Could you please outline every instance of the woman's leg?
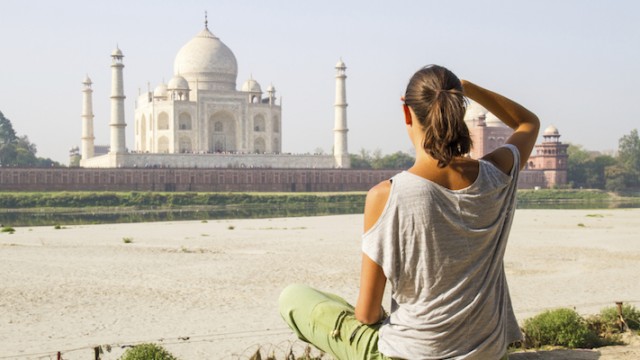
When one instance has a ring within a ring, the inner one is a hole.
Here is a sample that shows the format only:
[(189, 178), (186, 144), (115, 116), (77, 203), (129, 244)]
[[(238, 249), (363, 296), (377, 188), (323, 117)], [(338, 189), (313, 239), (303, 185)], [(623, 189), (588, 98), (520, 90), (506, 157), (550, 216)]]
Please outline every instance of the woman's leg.
[(386, 359), (377, 351), (378, 331), (377, 326), (365, 326), (355, 319), (353, 306), (341, 298), (335, 295), (319, 291), (304, 285), (290, 285), (281, 292), (279, 302), (280, 312), (283, 318), (299, 338), (314, 345), (323, 351), (332, 355), (337, 359)]

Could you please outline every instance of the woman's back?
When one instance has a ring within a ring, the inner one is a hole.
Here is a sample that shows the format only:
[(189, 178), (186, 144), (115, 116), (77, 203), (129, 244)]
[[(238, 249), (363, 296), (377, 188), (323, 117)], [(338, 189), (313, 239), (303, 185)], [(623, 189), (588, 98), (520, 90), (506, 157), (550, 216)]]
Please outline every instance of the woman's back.
[[(463, 80), (444, 67), (432, 65), (419, 70), (411, 77), (403, 98), (404, 124), (416, 155), (414, 166), (390, 180), (382, 182), (369, 191), (365, 202), (363, 248), (359, 293), (355, 308), (339, 297), (303, 286), (291, 286), (284, 290), (280, 300), (282, 316), (301, 339), (310, 342), (339, 359), (376, 359), (380, 358), (429, 359), (475, 359), (490, 360), (502, 358), (509, 343), (522, 338), (512, 309), (503, 266), (503, 258), (514, 213), (518, 172), (531, 153), (539, 130), (539, 122), (535, 114), (504, 96)], [(473, 143), (464, 119), (466, 108), (466, 97), (478, 102), (514, 130), (505, 145), (478, 160), (468, 158)], [(381, 307), (387, 280), (392, 284), (392, 303), (388, 319)]]
[[(392, 286), (392, 302), (391, 315), (380, 329), (379, 349), (384, 355), (409, 359), (418, 358), (424, 359), (458, 357), (470, 359), (500, 357), (509, 342), (521, 337), (512, 311), (502, 265), (502, 259), (513, 213), (517, 171), (507, 175), (490, 163), (480, 160), (476, 180), (465, 188), (452, 190), (411, 172), (404, 172), (394, 177), (385, 208), (375, 225), (363, 236), (363, 252), (381, 267)], [(518, 157), (516, 147), (509, 147), (514, 157)]]

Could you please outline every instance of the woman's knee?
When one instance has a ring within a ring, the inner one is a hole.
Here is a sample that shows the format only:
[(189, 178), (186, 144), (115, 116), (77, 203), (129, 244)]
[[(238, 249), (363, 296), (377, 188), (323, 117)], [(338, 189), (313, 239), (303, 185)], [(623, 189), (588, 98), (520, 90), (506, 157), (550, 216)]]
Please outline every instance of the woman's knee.
[(304, 293), (308, 292), (311, 288), (308, 286), (301, 284), (291, 284), (282, 290), (279, 297), (279, 308), (280, 312), (283, 316), (291, 311), (300, 300), (303, 296)]

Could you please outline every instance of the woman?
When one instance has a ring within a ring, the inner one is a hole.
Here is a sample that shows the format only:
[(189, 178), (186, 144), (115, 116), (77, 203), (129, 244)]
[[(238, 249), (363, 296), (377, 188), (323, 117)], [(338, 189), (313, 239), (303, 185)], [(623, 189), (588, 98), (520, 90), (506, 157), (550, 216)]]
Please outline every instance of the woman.
[[(368, 192), (365, 206), (362, 265), (360, 290), (355, 308), (339, 297), (300, 285), (288, 286), (280, 296), (280, 313), (300, 339), (309, 342), (340, 359), (478, 359), (487, 360), (505, 358), (508, 344), (522, 338), (512, 309), (503, 267), (504, 252), (515, 208), (515, 197), (519, 170), (525, 165), (537, 138), (540, 123), (534, 114), (511, 100), (467, 81), (460, 81), (449, 69), (433, 65), (418, 70), (410, 80), (403, 98), (404, 119), (409, 138), (416, 150), (416, 162), (411, 168), (377, 185)], [(463, 119), (466, 108), (465, 96), (476, 101), (514, 130), (505, 145), (479, 159), (467, 157), (472, 144), (468, 129)], [(388, 318), (381, 305), (387, 279), (391, 285), (391, 308)]]

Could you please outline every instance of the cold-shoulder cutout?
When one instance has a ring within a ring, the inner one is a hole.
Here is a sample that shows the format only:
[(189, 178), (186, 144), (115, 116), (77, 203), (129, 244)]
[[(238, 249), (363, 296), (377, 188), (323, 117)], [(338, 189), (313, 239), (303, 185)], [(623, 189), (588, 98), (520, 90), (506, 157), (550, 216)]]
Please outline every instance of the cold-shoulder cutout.
[(372, 187), (368, 192), (366, 197), (364, 213), (364, 232), (366, 233), (378, 220), (382, 214), (388, 200), (392, 185), (392, 180), (385, 180)]

